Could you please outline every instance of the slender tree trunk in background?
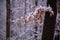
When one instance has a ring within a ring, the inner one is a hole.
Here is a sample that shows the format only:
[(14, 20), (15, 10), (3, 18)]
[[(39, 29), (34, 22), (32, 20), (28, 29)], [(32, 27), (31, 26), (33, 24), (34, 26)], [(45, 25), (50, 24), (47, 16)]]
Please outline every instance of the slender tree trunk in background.
[(25, 15), (26, 13), (26, 0), (25, 1)]
[(54, 14), (54, 16), (50, 16), (49, 12), (46, 12), (45, 17), (45, 19), (43, 29), (42, 40), (53, 40), (54, 34), (55, 25), (56, 21), (57, 10), (56, 5), (56, 0), (47, 0), (47, 7), (49, 5), (53, 8)]
[(38, 0), (35, 0), (35, 4), (37, 7), (38, 3)]
[[(38, 3), (38, 0), (35, 0), (35, 4), (37, 7)], [(35, 27), (35, 28), (37, 32), (37, 27)]]
[[(7, 10), (6, 21), (6, 40), (10, 37), (10, 0), (6, 0), (6, 6)], [(10, 39), (9, 38), (9, 40), (10, 40)]]
[[(37, 7), (38, 4), (38, 0), (35, 0), (35, 4)], [(37, 27), (35, 27), (36, 32), (34, 33), (37, 34), (36, 31), (37, 33)], [(37, 36), (35, 36), (35, 40), (37, 40)]]
[(28, 0), (25, 0), (25, 8), (24, 17), (25, 19), (26, 11), (26, 1)]
[[(24, 18), (25, 20), (26, 10), (26, 1), (28, 0), (25, 0), (25, 5), (24, 14)], [(25, 26), (25, 30), (23, 31), (26, 31), (26, 25), (23, 26)]]

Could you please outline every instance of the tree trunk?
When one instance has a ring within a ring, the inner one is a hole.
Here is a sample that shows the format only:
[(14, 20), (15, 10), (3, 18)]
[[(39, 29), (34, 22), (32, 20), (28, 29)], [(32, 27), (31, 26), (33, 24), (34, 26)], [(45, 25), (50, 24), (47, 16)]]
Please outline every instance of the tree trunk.
[[(6, 40), (10, 37), (10, 0), (6, 0), (6, 6), (7, 10), (6, 21)], [(9, 40), (10, 40), (10, 39), (9, 38)]]
[(53, 9), (54, 13), (53, 17), (52, 15), (51, 17), (49, 12), (46, 12), (45, 17), (43, 29), (42, 40), (53, 40), (54, 32), (55, 25), (56, 21), (57, 10), (56, 5), (56, 0), (51, 1), (53, 0), (47, 0), (47, 4), (49, 5), (46, 6), (50, 5)]

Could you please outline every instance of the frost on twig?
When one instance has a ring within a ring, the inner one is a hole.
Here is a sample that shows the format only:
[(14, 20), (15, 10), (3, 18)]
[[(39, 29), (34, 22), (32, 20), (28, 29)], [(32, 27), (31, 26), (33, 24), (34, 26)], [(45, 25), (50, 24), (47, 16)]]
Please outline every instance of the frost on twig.
[(22, 19), (23, 21), (22, 22), (26, 25), (28, 23), (32, 21), (37, 28), (38, 26), (37, 20), (38, 20), (42, 21), (43, 19), (42, 20), (42, 15), (46, 13), (45, 12), (49, 11), (50, 12), (50, 16), (54, 15), (54, 13), (51, 7), (49, 6), (50, 7), (38, 6), (40, 7), (36, 7), (35, 11), (30, 13), (29, 14), (28, 16), (24, 18), (23, 16), (19, 18), (17, 18), (17, 19), (12, 21), (12, 22), (17, 23), (21, 21)]
[[(14, 23), (14, 26), (16, 26), (16, 27), (14, 27), (12, 26), (12, 30), (11, 31), (13, 31), (13, 33), (11, 33), (12, 35), (11, 39), (14, 39), (14, 35), (16, 35), (17, 34), (17, 36), (15, 36), (15, 38), (17, 40), (19, 39), (19, 40), (25, 40), (25, 39), (22, 38), (26, 38), (26, 40), (31, 39), (32, 38), (34, 40), (35, 35), (39, 36), (40, 39), (40, 35), (43, 35), (39, 33), (42, 33), (42, 31), (41, 30), (44, 29), (42, 27), (43, 26), (43, 21), (44, 21), (44, 14), (45, 14), (45, 12), (48, 12), (48, 11), (50, 12), (50, 16), (53, 16), (54, 15), (54, 13), (51, 7), (45, 7), (45, 6), (36, 6), (34, 12), (28, 13), (28, 15), (26, 14), (27, 15), (22, 16), (12, 21)], [(35, 32), (38, 34), (35, 34)], [(41, 27), (42, 29), (40, 29)], [(30, 36), (31, 34), (32, 36)], [(36, 30), (37, 29), (37, 31)], [(33, 32), (31, 33), (31, 32)], [(40, 35), (39, 35), (40, 34)], [(27, 35), (28, 35), (28, 36)]]

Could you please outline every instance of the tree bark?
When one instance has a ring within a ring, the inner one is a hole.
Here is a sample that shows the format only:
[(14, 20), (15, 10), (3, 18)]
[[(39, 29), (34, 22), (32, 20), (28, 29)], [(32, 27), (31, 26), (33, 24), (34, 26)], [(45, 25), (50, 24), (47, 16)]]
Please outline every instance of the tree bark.
[[(6, 0), (6, 6), (7, 10), (6, 21), (6, 40), (8, 40), (8, 39), (10, 36), (10, 0)], [(10, 40), (10, 39), (9, 38), (9, 40)]]
[(51, 1), (53, 0), (47, 0), (47, 7), (49, 4), (52, 8), (54, 12), (54, 15), (52, 16), (51, 17), (49, 12), (46, 12), (45, 17), (43, 29), (42, 40), (53, 40), (54, 32), (56, 20), (57, 11), (56, 4), (56, 0)]

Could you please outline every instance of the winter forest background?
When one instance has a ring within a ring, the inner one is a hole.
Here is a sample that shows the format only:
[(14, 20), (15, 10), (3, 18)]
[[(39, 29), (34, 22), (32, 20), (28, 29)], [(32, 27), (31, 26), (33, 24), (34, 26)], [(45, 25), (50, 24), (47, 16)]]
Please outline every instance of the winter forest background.
[[(37, 40), (35, 39), (40, 40), (41, 40), (43, 31), (43, 27), (44, 21), (42, 22), (40, 22), (39, 27), (37, 31), (37, 34), (34, 33), (36, 29), (34, 27), (33, 23), (31, 23), (33, 24), (29, 23), (26, 25), (25, 25), (21, 22), (15, 23), (11, 21), (15, 20), (17, 20), (15, 19), (22, 17), (20, 16), (25, 16), (26, 14), (26, 16), (30, 14), (28, 13), (34, 12), (36, 7), (33, 6), (36, 6), (35, 2), (37, 1), (35, 0), (10, 0), (10, 7), (11, 13), (10, 11), (11, 15), (10, 13), (10, 40)], [(0, 0), (0, 40), (6, 40), (6, 26), (6, 22), (9, 22), (9, 21), (6, 21), (7, 11), (6, 4), (6, 0)], [(60, 36), (60, 14), (59, 9), (60, 11), (59, 7), (60, 9), (60, 3), (58, 1), (57, 3), (57, 12), (56, 21), (54, 35), (53, 40), (56, 40), (54, 39), (58, 36)], [(38, 0), (37, 3), (38, 8), (41, 4), (41, 6), (45, 6), (46, 8), (47, 4), (47, 0)], [(43, 16), (43, 21), (44, 19), (45, 14), (41, 15)], [(7, 40), (9, 40), (9, 38), (7, 38)], [(37, 36), (37, 38), (34, 37)], [(39, 23), (39, 22), (38, 21), (38, 23)]]

